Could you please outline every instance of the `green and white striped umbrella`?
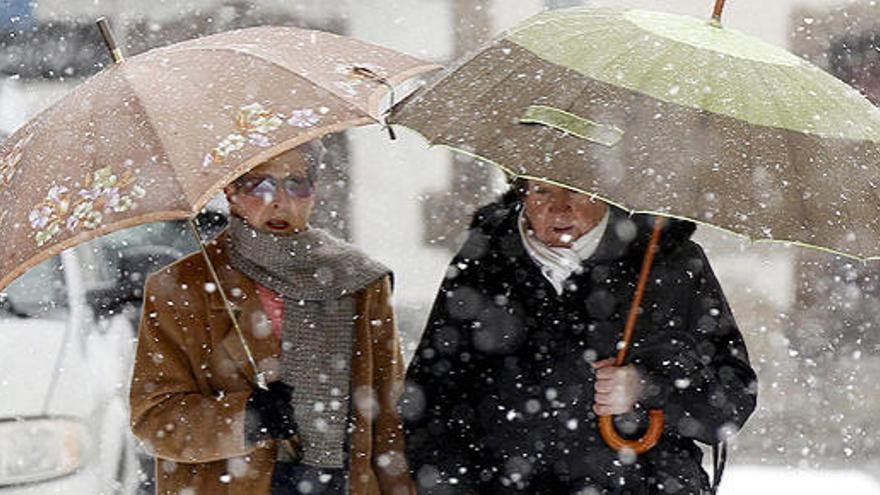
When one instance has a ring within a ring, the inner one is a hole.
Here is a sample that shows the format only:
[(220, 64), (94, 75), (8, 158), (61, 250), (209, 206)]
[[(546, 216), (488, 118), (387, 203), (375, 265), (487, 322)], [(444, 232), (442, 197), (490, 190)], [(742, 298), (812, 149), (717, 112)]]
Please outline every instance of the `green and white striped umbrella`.
[(862, 259), (880, 257), (880, 111), (854, 89), (806, 61), (786, 51), (721, 25), (718, 16), (713, 21), (644, 10), (591, 8), (576, 8), (544, 12), (516, 27), (460, 63), (396, 111), (391, 120), (420, 132), (433, 144), (449, 146), (499, 165), (511, 175), (550, 181), (591, 194), (635, 212), (650, 212), (710, 224), (759, 241), (780, 241), (811, 246)]

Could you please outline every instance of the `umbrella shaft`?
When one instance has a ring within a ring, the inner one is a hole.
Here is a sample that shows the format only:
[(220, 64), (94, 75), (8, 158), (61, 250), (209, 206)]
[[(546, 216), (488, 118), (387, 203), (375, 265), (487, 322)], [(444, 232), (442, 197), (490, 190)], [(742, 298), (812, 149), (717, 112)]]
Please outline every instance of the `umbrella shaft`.
[(631, 305), (622, 338), (619, 344), (619, 350), (615, 360), (615, 366), (622, 366), (625, 360), (628, 349), (631, 343), (633, 334), (639, 311), (644, 294), (657, 246), (659, 242), (664, 221), (662, 217), (656, 216), (654, 226), (650, 240), (645, 253), (637, 286)]
[(217, 290), (223, 302), (228, 315), (231, 320), (238, 337), (244, 349), (249, 364), (254, 372), (256, 384), (263, 389), (268, 389), (265, 374), (260, 371), (252, 352), (245, 338), (242, 330), (239, 324), (231, 303), (227, 297), (214, 266), (210, 258), (197, 226), (192, 218), (188, 218), (188, 223), (197, 241)]

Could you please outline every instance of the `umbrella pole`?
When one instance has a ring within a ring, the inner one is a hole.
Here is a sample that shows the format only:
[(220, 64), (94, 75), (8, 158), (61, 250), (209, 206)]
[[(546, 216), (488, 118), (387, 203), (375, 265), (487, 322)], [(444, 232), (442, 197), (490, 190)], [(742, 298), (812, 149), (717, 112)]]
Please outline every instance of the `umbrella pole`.
[[(631, 305), (622, 338), (618, 345), (619, 349), (614, 365), (619, 367), (623, 365), (626, 357), (627, 351), (631, 343), (636, 323), (656, 250), (661, 236), (664, 218), (656, 216), (651, 238), (645, 253), (637, 286)], [(656, 445), (663, 431), (664, 417), (663, 410), (653, 409), (649, 411), (649, 423), (647, 431), (642, 438), (635, 440), (628, 440), (621, 437), (616, 431), (612, 416), (599, 416), (600, 434), (607, 445), (618, 452), (628, 450), (638, 455), (648, 451)]]
[[(265, 372), (260, 371), (252, 352), (247, 342), (231, 304), (226, 295), (218, 275), (212, 262), (193, 218), (189, 218), (188, 222), (202, 253), (216, 287), (222, 299), (228, 315), (231, 320), (236, 333), (245, 351), (247, 360), (254, 373), (254, 381), (257, 387), (263, 390), (268, 390), (268, 380)], [(106, 18), (100, 17), (96, 23), (115, 64), (121, 64), (125, 59)], [(298, 450), (293, 444), (291, 439), (277, 441), (292, 459), (297, 459), (301, 457)], [(293, 440), (300, 444), (298, 436), (294, 436)]]
[[(266, 372), (260, 370), (252, 352), (245, 338), (232, 305), (227, 296), (218, 275), (193, 218), (189, 218), (187, 221), (199, 246), (209, 271), (229, 317), (232, 322), (234, 329), (245, 352), (248, 363), (254, 374), (254, 382), (257, 387), (263, 390), (268, 390), (268, 381)], [(301, 460), (301, 452), (298, 446), (302, 444), (298, 433), (287, 439), (277, 439), (276, 444), (283, 448), (291, 459)]]
[(188, 218), (188, 224), (195, 237), (217, 290), (223, 302), (228, 315), (232, 322), (235, 331), (245, 351), (247, 360), (254, 373), (256, 386), (264, 390), (268, 390), (268, 384), (265, 372), (260, 371), (252, 352), (245, 338), (232, 305), (227, 296), (214, 266), (210, 258), (204, 243), (193, 218)]
[[(264, 390), (268, 390), (268, 384), (265, 372), (260, 371), (250, 348), (245, 339), (232, 306), (226, 295), (212, 262), (208, 254), (203, 241), (193, 218), (189, 218), (188, 223), (200, 248), (216, 287), (222, 299), (227, 312), (233, 324), (234, 328), (245, 351), (248, 362), (254, 372), (255, 382), (258, 387)], [(103, 39), (115, 63), (120, 64), (125, 61), (108, 21), (105, 17), (100, 17), (96, 22)]]

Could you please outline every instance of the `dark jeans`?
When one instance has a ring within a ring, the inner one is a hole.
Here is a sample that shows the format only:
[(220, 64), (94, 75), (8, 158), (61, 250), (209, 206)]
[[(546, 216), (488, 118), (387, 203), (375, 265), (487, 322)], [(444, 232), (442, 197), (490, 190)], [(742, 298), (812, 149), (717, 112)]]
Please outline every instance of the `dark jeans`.
[(345, 490), (346, 486), (344, 470), (340, 469), (327, 469), (319, 468), (300, 463), (276, 462), (273, 473), (271, 491), (271, 495), (346, 495)]

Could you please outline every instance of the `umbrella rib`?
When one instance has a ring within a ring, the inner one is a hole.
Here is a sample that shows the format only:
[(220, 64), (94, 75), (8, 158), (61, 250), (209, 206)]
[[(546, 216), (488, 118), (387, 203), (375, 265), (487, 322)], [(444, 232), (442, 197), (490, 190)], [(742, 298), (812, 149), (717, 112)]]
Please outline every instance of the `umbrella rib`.
[[(196, 46), (192, 47), (179, 48), (167, 51), (174, 52), (205, 51), (214, 52), (221, 52), (230, 51), (240, 55), (252, 57), (279, 68), (292, 75), (307, 82), (319, 90), (328, 94), (334, 98), (342, 101), (346, 106), (351, 107), (371, 118), (375, 119), (370, 113), (334, 91), (332, 91), (322, 84), (299, 72), (284, 64), (270, 58), (268, 56), (244, 49), (231, 47), (203, 47)], [(365, 78), (364, 81), (371, 82)]]
[[(790, 158), (788, 161), (795, 170), (795, 176), (800, 178), (805, 177), (801, 165), (793, 152), (797, 149), (791, 141), (792, 137), (791, 132), (797, 132), (786, 129), (778, 129), (782, 134), (782, 139), (785, 144), (786, 150), (786, 156)], [(798, 191), (798, 202), (800, 206), (802, 222), (800, 226), (802, 229), (807, 226), (808, 210), (802, 191)], [(792, 86), (799, 86), (798, 82), (789, 71), (774, 66), (773, 69), (793, 82)], [(770, 97), (769, 101), (776, 108), (777, 112), (782, 112), (776, 99)], [(764, 84), (770, 94), (777, 90), (776, 86)], [(755, 69), (755, 75), (763, 83), (767, 80), (759, 77), (762, 76)]]
[[(591, 84), (598, 82), (604, 84), (608, 84), (588, 74), (584, 74), (579, 71), (560, 64), (553, 63), (554, 66), (560, 67), (564, 70), (569, 70), (589, 79), (589, 82), (585, 83), (577, 94), (567, 105), (564, 109), (568, 111), (572, 111), (573, 107), (583, 94), (589, 90)], [(616, 63), (621, 59), (626, 57), (630, 52), (627, 50), (621, 50), (621, 52), (607, 60), (601, 67), (602, 70)], [(576, 34), (563, 39), (567, 41), (581, 36), (583, 34)], [(621, 86), (624, 89), (642, 94), (641, 92)], [(610, 29), (604, 29), (590, 32), (599, 32), (610, 31)], [(535, 55), (543, 60), (538, 54)]]
[[(817, 136), (813, 134), (804, 132), (797, 132), (809, 139), (815, 139), (816, 143), (815, 147), (820, 151), (827, 155), (826, 147), (823, 144), (825, 139), (843, 139), (841, 138), (830, 138), (823, 136)], [(790, 79), (799, 84), (802, 89), (810, 89), (818, 92), (821, 91), (828, 95), (832, 95), (831, 91), (823, 87), (813, 84), (809, 88), (803, 84), (804, 80), (794, 79), (792, 73), (786, 72), (786, 74)], [(803, 197), (803, 194), (799, 194), (803, 211), (808, 211), (807, 204)], [(795, 166), (800, 169), (801, 164), (793, 160)], [(786, 137), (787, 142), (792, 138), (787, 132)], [(798, 176), (802, 177), (801, 171), (798, 169)], [(856, 142), (856, 140), (849, 139), (848, 141)], [(871, 141), (865, 140), (865, 145)], [(801, 226), (806, 228), (806, 222)], [(800, 148), (792, 146), (795, 150)], [(807, 82), (813, 82), (813, 80), (807, 80)], [(808, 218), (805, 214), (803, 218)], [(825, 98), (820, 100), (824, 102)]]
[[(431, 145), (442, 144), (462, 153), (472, 156), (484, 161), (495, 163), (488, 159), (488, 155), (468, 152), (462, 149), (456, 144), (448, 144), (449, 139), (436, 139), (425, 136)], [(520, 65), (512, 66), (508, 74), (493, 85), (485, 89), (476, 95), (474, 99), (474, 106), (478, 108), (482, 106), (477, 104), (478, 101), (489, 93), (494, 89), (510, 79), (517, 71)], [(492, 148), (502, 136), (495, 136), (486, 145), (487, 149)], [(506, 165), (495, 164), (500, 166), (500, 168), (508, 170), (512, 175), (519, 175)], [(540, 58), (531, 51), (527, 50), (533, 56)], [(422, 133), (423, 137), (426, 134)], [(441, 81), (445, 80), (443, 77)]]
[[(827, 97), (817, 99), (827, 105), (824, 110), (833, 115), (838, 114), (849, 114), (850, 107), (846, 105), (847, 102), (839, 97), (841, 93), (835, 93), (830, 85), (817, 84), (816, 79), (808, 79), (801, 82), (810, 82), (810, 88), (818, 94), (824, 93)], [(863, 136), (861, 146), (876, 146), (877, 142), (866, 135)], [(835, 137), (828, 140), (842, 140), (852, 143), (860, 141), (852, 138)], [(817, 146), (823, 153), (828, 154), (823, 140), (818, 142)], [(876, 167), (872, 178), (864, 178), (865, 181), (878, 181), (878, 173)], [(880, 195), (880, 191), (872, 187), (875, 201)], [(842, 86), (847, 84), (835, 77), (835, 81)], [(851, 86), (847, 89), (854, 91), (859, 91)], [(860, 93), (859, 98), (865, 98)], [(876, 219), (870, 222), (876, 224)], [(862, 126), (863, 133), (865, 126)]]
[[(154, 122), (147, 107), (143, 102), (140, 93), (130, 79), (123, 77), (125, 83), (131, 92), (135, 104), (146, 118), (148, 131), (160, 146), (163, 154), (166, 159), (169, 166), (173, 169), (175, 168), (174, 161), (170, 155), (169, 149), (161, 135), (158, 131), (153, 123)], [(186, 190), (181, 186), (179, 182), (175, 180), (175, 184), (177, 184), (182, 196), (185, 197), (189, 204), (187, 205), (191, 210), (192, 204)], [(125, 69), (124, 65), (115, 67), (118, 69)]]
[[(675, 47), (678, 42), (673, 41), (672, 43), (665, 44), (665, 49), (655, 57), (655, 63), (646, 69), (642, 76), (638, 82), (640, 88), (642, 83), (647, 80), (656, 72), (658, 67), (663, 63), (663, 61), (668, 59), (668, 55)], [(679, 104), (674, 102), (667, 102), (667, 104), (686, 108), (689, 106)], [(665, 101), (640, 92), (638, 92), (651, 99), (655, 99), (659, 101)]]
[(573, 40), (578, 40), (578, 45), (583, 45), (581, 38), (585, 38), (589, 35), (595, 35), (610, 32), (615, 32), (620, 31), (619, 27), (608, 24), (603, 26), (597, 26), (593, 29), (586, 31), (579, 30), (571, 32), (567, 35), (561, 37), (552, 44), (555, 46), (564, 46)]
[[(790, 138), (787, 134), (783, 134), (783, 138), (785, 141), (788, 152), (788, 156), (793, 156), (791, 153), (794, 148), (790, 142), (789, 143)], [(746, 124), (749, 130), (750, 138), (754, 131), (756, 124), (745, 121), (741, 121)], [(643, 80), (656, 71), (656, 65), (655, 65), (645, 71)], [(803, 195), (800, 195), (800, 204), (802, 212), (806, 213), (807, 209), (803, 199)], [(772, 105), (778, 109), (778, 100), (771, 98), (770, 100)], [(794, 160), (790, 160), (794, 164), (796, 169), (800, 174), (800, 165)], [(756, 70), (756, 66), (754, 70), (755, 74), (754, 77), (761, 78), (758, 80), (763, 80), (760, 73)], [(786, 77), (790, 77), (788, 71), (781, 71)], [(771, 66), (773, 69), (778, 70), (775, 66)], [(762, 64), (762, 67), (766, 67), (766, 64)], [(751, 238), (753, 236), (747, 236)]]
[[(572, 40), (576, 40), (581, 41), (580, 38), (584, 38), (587, 34), (595, 35), (596, 34), (618, 31), (609, 27), (594, 29), (586, 33), (582, 32), (573, 33), (560, 39), (558, 43), (560, 46)], [(615, 63), (622, 58), (628, 56), (631, 52), (623, 49), (619, 54), (613, 56), (600, 66), (603, 70), (610, 65)], [(532, 53), (546, 62), (564, 67), (565, 65), (547, 61), (544, 57), (532, 50), (517, 44), (519, 46)], [(580, 71), (580, 70), (566, 67), (567, 68), (584, 76), (592, 78), (593, 77)]]
[[(480, 47), (469, 52), (457, 60), (456, 64), (447, 68), (433, 81), (422, 90), (417, 93), (412, 101), (415, 102), (423, 99), (425, 95), (431, 93), (433, 89), (445, 82), (448, 76), (457, 72), (464, 67), (471, 63), (480, 56), (484, 54), (495, 45), (499, 45), (500, 41), (505, 41), (516, 44), (514, 42), (505, 38), (498, 40), (491, 40), (484, 43)], [(479, 74), (483, 74), (493, 69), (489, 67)]]
[[(576, 107), (578, 103), (583, 100), (583, 96), (593, 88), (598, 83), (604, 85), (608, 84), (586, 75), (581, 76), (588, 79), (575, 94), (562, 106), (561, 104), (562, 109), (576, 115), (581, 115)], [(561, 133), (548, 128), (545, 133), (549, 139), (564, 139), (567, 133)], [(579, 72), (561, 65), (553, 64), (565, 71), (574, 71), (580, 75)], [(608, 62), (609, 64), (620, 59), (624, 55), (618, 55)], [(627, 91), (633, 91), (626, 88), (621, 88)]]
[[(519, 66), (513, 66), (507, 75), (505, 76), (493, 85), (477, 94), (476, 95), (473, 100), (474, 102), (474, 106), (478, 108), (483, 106), (477, 104), (478, 101), (489, 93), (494, 89), (510, 79), (510, 78), (514, 76)], [(429, 139), (429, 143), (436, 144), (436, 141), (433, 139)], [(493, 139), (489, 144), (494, 144), (495, 140)]]
[[(848, 114), (851, 109), (844, 106), (840, 97), (839, 99), (840, 92), (834, 90), (833, 86), (826, 84), (818, 84), (816, 78), (802, 78), (798, 80), (800, 87), (816, 94), (814, 102), (823, 105), (818, 109), (831, 114), (836, 114), (832, 110), (837, 109), (841, 109), (843, 114)], [(834, 83), (838, 83), (842, 86), (848, 86), (847, 84), (832, 75), (821, 71), (826, 75), (831, 77)], [(847, 88), (856, 91), (855, 89), (849, 87)], [(819, 96), (824, 94), (824, 98)], [(810, 84), (807, 87), (806, 83)]]
[[(478, 100), (494, 89), (494, 88), (508, 80), (511, 76), (521, 65), (511, 65), (506, 75), (500, 79), (493, 85), (479, 93), (475, 96), (474, 101)], [(495, 67), (488, 66), (486, 69), (479, 72), (473, 76), (468, 78), (468, 80), (475, 80), (487, 73), (495, 72)], [(444, 78), (439, 78), (436, 84), (444, 82)], [(483, 54), (487, 52), (483, 51), (477, 53), (475, 57)], [(427, 94), (428, 90), (422, 93)], [(473, 59), (467, 62), (470, 63)], [(463, 68), (464, 64), (460, 67)]]
[[(649, 97), (661, 101), (666, 101), (653, 96), (638, 89), (643, 87), (643, 83), (651, 78), (656, 72), (658, 68), (664, 61), (668, 59), (668, 55), (676, 45), (684, 45), (676, 40), (664, 39), (663, 49), (655, 51), (655, 55), (651, 64), (642, 71), (641, 77), (635, 80), (630, 79), (629, 87), (620, 85), (626, 89)], [(620, 51), (620, 53), (607, 61), (602, 67), (603, 70), (612, 64), (616, 63), (617, 61), (630, 55), (634, 50), (631, 48)], [(634, 43), (638, 44), (637, 39), (630, 39), (630, 47)], [(639, 46), (635, 48), (641, 49)]]
[[(509, 74), (495, 84), (495, 85), (480, 93), (475, 100), (475, 104), (481, 98), (486, 95), (494, 88), (501, 85), (505, 82), (512, 78), (516, 71), (512, 70)], [(503, 139), (505, 136), (501, 133), (495, 133), (491, 140), (489, 140), (484, 149), (492, 149), (498, 146), (498, 140)], [(512, 164), (507, 166), (513, 172)], [(482, 105), (476, 105), (479, 109)]]
[[(573, 32), (568, 36), (561, 39), (558, 45), (563, 45), (562, 41), (569, 41), (573, 38), (575, 38), (589, 34), (593, 34), (615, 30), (619, 27), (607, 22), (594, 25), (596, 27), (586, 32), (580, 29), (570, 30), (564, 27), (560, 29)], [(505, 38), (528, 30), (534, 26), (539, 25), (551, 24), (556, 26), (560, 25), (559, 19), (553, 18), (547, 19), (538, 19), (526, 25), (520, 26), (504, 35)], [(582, 16), (594, 21), (604, 21), (610, 18), (616, 20), (621, 19), (621, 11), (602, 15), (603, 16), (589, 15)]]
[[(574, 112), (574, 106), (590, 88), (592, 84), (598, 83), (607, 84), (590, 76), (560, 64), (553, 63), (554, 66), (567, 70), (573, 71), (584, 77), (588, 78), (589, 82), (585, 83), (577, 94), (566, 105), (565, 110)], [(655, 63), (645, 70), (635, 87), (640, 87), (641, 83), (650, 78), (656, 72), (657, 68), (665, 59), (662, 55), (673, 49), (667, 45), (667, 48), (660, 53), (655, 58)], [(631, 53), (627, 50), (621, 50), (621, 52), (608, 60), (602, 67), (608, 67)], [(656, 99), (640, 91), (624, 87), (625, 90), (645, 96), (652, 99)], [(548, 139), (555, 139), (558, 133), (554, 131), (547, 133)], [(494, 144), (500, 137), (489, 143)], [(534, 56), (541, 58), (539, 55)]]

